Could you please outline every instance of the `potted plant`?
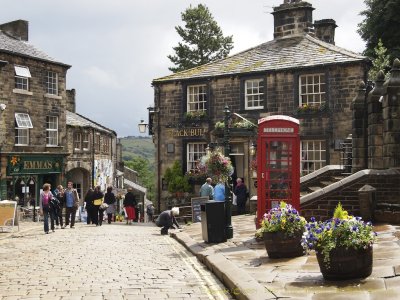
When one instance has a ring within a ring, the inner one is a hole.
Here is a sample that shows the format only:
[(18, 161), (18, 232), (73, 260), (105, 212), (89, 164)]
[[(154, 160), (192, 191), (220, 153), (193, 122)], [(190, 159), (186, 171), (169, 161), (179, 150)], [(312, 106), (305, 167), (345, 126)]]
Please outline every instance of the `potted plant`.
[(305, 252), (301, 244), (301, 240), (307, 223), (303, 217), (299, 215), (298, 211), (291, 205), (281, 201), (279, 207), (274, 208), (264, 215), (262, 220), (260, 229), (257, 230), (256, 235), (260, 237), (263, 237), (265, 246), (269, 257), (272, 258), (284, 258), (295, 257), (304, 255)]
[(367, 277), (371, 274), (373, 261), (372, 257), (373, 251), (373, 244), (376, 238), (376, 234), (373, 230), (372, 224), (363, 222), (360, 217), (349, 216), (347, 211), (343, 209), (342, 205), (339, 203), (334, 212), (333, 218), (323, 222), (318, 222), (313, 218), (306, 226), (306, 230), (303, 235), (302, 243), (303, 247), (307, 250), (315, 249), (321, 272), (326, 280), (341, 280)]
[(175, 195), (178, 200), (181, 200), (183, 197), (185, 192), (189, 192), (191, 188), (188, 181), (188, 178), (183, 174), (181, 165), (179, 161), (175, 161), (172, 167), (173, 168), (167, 168), (164, 177), (167, 184), (167, 188), (169, 192), (173, 195)]

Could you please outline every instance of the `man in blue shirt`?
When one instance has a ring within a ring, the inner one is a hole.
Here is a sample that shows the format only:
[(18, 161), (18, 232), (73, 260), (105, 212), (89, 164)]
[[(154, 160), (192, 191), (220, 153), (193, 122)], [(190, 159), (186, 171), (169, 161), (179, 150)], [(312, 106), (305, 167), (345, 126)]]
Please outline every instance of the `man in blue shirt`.
[(67, 189), (65, 189), (64, 193), (64, 197), (66, 206), (65, 225), (64, 227), (68, 226), (70, 222), (70, 217), (71, 219), (71, 223), (70, 228), (74, 228), (74, 227), (76, 212), (79, 206), (79, 196), (77, 192), (73, 187), (73, 184), (70, 180), (67, 185)]
[(205, 183), (201, 186), (200, 191), (200, 197), (209, 197), (210, 201), (211, 200), (213, 199), (214, 190), (213, 192), (213, 187), (211, 186), (212, 180), (211, 178), (207, 178)]

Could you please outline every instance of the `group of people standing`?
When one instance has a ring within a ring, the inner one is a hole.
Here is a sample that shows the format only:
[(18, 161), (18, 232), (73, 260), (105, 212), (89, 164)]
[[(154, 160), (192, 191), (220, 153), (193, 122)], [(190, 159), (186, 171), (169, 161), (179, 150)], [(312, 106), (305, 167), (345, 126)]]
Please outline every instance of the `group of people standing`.
[(84, 201), (84, 208), (87, 213), (87, 224), (94, 224), (97, 226), (102, 226), (104, 216), (104, 212), (106, 211), (108, 224), (111, 224), (113, 215), (115, 214), (116, 197), (112, 191), (112, 186), (108, 187), (105, 194), (101, 191), (101, 186), (97, 186), (93, 189), (89, 189), (85, 196)]
[[(211, 178), (207, 178), (205, 183), (201, 186), (200, 191), (200, 197), (209, 197), (210, 200), (221, 201), (225, 201), (225, 183), (221, 180), (213, 187)], [(233, 190), (233, 197), (237, 199), (232, 203), (237, 206), (237, 214), (244, 214), (247, 200), (248, 196), (248, 192), (247, 188), (243, 182), (242, 178), (237, 178), (236, 185)]]

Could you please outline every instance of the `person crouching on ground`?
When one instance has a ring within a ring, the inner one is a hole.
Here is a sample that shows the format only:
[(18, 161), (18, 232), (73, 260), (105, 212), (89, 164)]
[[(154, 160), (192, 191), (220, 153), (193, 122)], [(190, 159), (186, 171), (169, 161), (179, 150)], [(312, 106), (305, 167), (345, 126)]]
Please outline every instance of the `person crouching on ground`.
[(156, 225), (159, 227), (163, 227), (161, 230), (161, 234), (164, 235), (168, 234), (168, 229), (172, 228), (175, 229), (174, 224), (177, 228), (181, 228), (177, 222), (175, 217), (179, 215), (179, 208), (174, 206), (171, 210), (167, 210), (162, 212), (158, 217), (156, 221)]

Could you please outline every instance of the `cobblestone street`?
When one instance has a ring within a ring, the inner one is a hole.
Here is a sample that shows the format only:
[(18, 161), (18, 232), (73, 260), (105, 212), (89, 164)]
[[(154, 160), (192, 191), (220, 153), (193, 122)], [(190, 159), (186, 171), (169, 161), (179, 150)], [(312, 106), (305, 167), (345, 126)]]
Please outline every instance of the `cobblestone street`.
[(124, 224), (104, 224), (100, 227), (78, 223), (75, 229), (56, 229), (56, 233), (44, 234), (42, 225), (34, 229), (0, 241), (0, 299), (158, 299), (230, 299), (223, 285), (193, 256), (181, 245), (168, 236), (160, 236), (158, 228), (139, 224), (128, 226)]

